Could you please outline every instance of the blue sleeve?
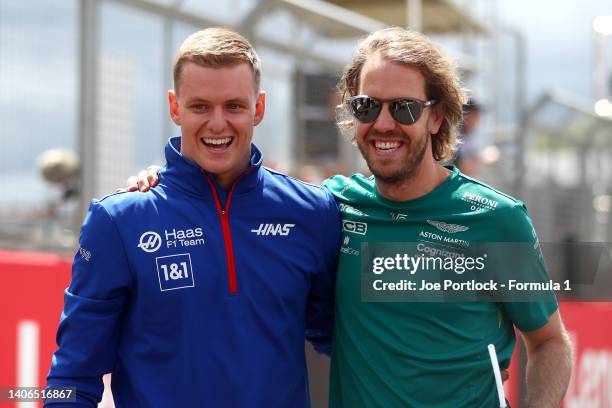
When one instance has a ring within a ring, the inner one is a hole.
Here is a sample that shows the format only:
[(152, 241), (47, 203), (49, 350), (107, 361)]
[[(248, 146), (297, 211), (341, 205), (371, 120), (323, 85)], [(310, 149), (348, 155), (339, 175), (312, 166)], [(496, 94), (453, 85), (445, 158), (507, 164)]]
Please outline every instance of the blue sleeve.
[(306, 339), (311, 342), (316, 351), (323, 354), (330, 355), (334, 323), (335, 285), (339, 252), (341, 240), (341, 225), (339, 209), (331, 194), (326, 189), (327, 206), (320, 218), (320, 258), (319, 271), (312, 277), (306, 313)]
[(79, 246), (73, 262), (71, 283), (64, 293), (64, 308), (61, 316), (56, 340), (58, 347), (53, 356), (50, 371), (47, 378), (47, 385), (53, 387), (76, 387), (77, 403), (49, 403), (44, 406), (89, 407), (96, 407), (102, 396), (103, 390), (102, 375), (112, 372), (115, 362), (122, 311), (129, 298), (131, 283), (131, 273), (120, 235), (114, 222), (104, 207), (94, 199), (82, 225)]

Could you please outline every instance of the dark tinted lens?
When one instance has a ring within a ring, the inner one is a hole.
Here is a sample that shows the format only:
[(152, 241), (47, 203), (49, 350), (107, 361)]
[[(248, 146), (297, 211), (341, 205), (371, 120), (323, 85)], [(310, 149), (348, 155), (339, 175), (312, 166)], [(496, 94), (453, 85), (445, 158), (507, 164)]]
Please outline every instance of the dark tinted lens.
[(378, 116), (380, 112), (381, 108), (381, 103), (377, 100), (372, 98), (366, 97), (359, 97), (351, 100), (350, 105), (352, 113), (357, 120), (364, 123), (368, 123), (374, 121)]
[(405, 98), (407, 99), (400, 99), (393, 101), (390, 105), (390, 109), (391, 113), (395, 120), (402, 124), (406, 125), (410, 125), (415, 123), (419, 118), (421, 114), (422, 110), (422, 103), (418, 101)]

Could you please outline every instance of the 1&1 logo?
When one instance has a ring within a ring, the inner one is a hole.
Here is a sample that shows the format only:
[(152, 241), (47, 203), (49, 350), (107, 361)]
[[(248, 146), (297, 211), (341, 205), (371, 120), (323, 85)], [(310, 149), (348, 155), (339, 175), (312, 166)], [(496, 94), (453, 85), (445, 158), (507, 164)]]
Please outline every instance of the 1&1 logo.
[(161, 292), (170, 290), (194, 287), (195, 286), (190, 254), (186, 253), (184, 254), (180, 254), (157, 257), (156, 262), (160, 288)]

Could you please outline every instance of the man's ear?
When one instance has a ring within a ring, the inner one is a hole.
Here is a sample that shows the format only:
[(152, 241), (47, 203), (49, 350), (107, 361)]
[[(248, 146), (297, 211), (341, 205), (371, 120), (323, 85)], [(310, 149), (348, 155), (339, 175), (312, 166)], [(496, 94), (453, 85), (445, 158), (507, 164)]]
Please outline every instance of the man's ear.
[(174, 123), (179, 126), (181, 125), (180, 113), (179, 104), (174, 90), (169, 90), (168, 92), (168, 96), (169, 110), (171, 118)]
[(254, 125), (255, 126), (257, 126), (263, 119), (265, 113), (266, 97), (266, 92), (264, 91), (260, 91), (259, 95), (258, 95), (255, 108)]
[(430, 114), (428, 117), (427, 126), (429, 134), (437, 134), (442, 124), (444, 117), (446, 108), (444, 104), (437, 104), (430, 108), (431, 110)]

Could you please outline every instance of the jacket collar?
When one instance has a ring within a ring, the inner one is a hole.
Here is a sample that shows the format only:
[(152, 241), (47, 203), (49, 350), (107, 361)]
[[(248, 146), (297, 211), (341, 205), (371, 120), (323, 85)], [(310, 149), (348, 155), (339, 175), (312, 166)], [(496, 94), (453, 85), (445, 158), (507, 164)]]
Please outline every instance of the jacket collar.
[[(170, 185), (181, 190), (187, 194), (196, 196), (207, 199), (212, 199), (212, 192), (206, 178), (209, 177), (215, 186), (218, 194), (221, 201), (224, 202), (228, 193), (217, 181), (214, 175), (200, 168), (197, 164), (186, 158), (180, 152), (181, 140), (180, 135), (169, 139), (165, 147), (166, 165), (160, 170), (160, 185)], [(234, 196), (244, 194), (248, 192), (258, 185), (263, 177), (262, 168), (263, 157), (261, 152), (255, 144), (251, 144), (251, 152), (250, 165), (248, 169), (239, 179), (234, 192)]]

